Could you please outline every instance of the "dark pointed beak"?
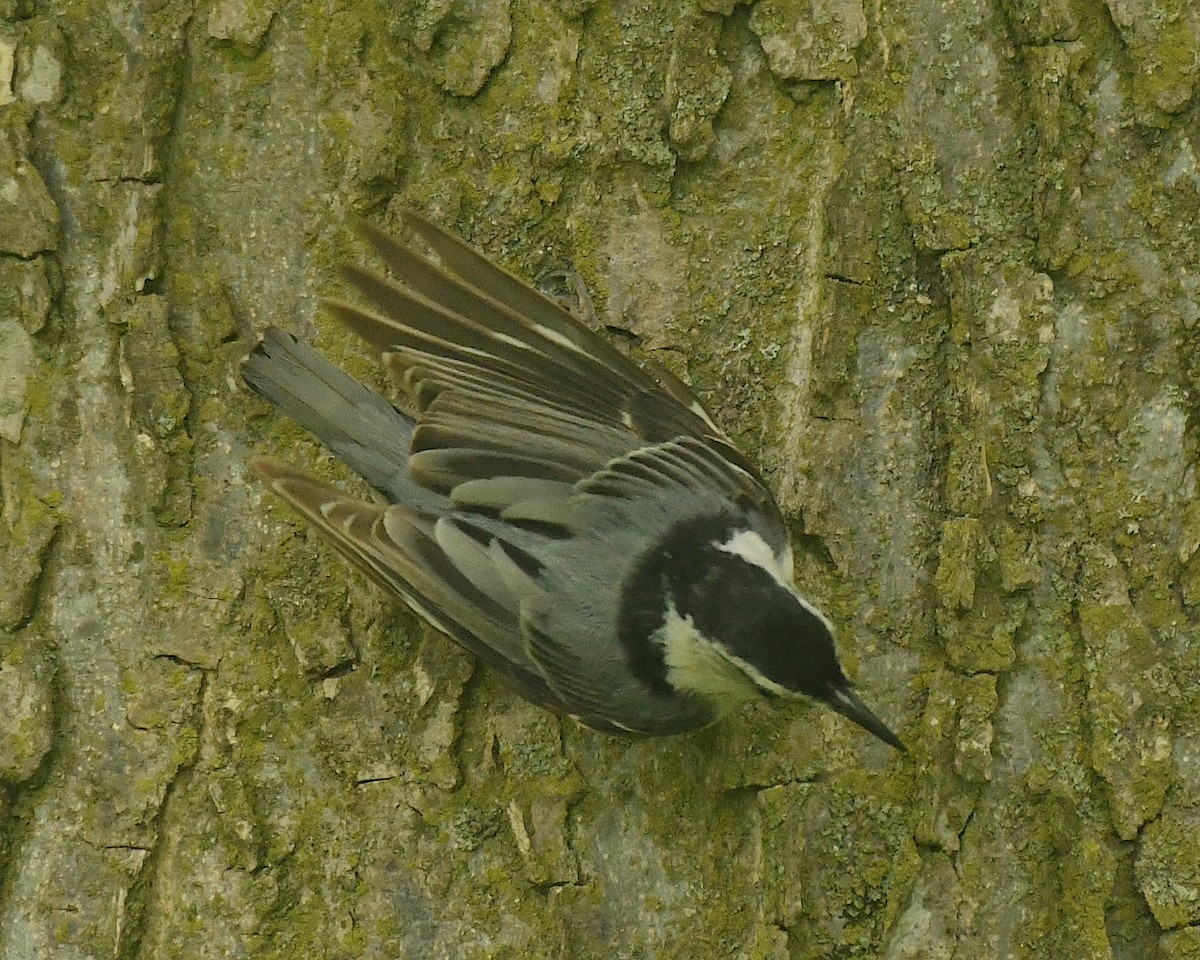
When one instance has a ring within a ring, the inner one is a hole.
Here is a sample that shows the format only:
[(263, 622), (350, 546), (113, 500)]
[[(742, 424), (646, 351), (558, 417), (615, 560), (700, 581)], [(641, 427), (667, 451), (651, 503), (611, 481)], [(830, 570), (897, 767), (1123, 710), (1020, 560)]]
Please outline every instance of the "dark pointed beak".
[(907, 752), (906, 746), (866, 705), (851, 689), (832, 687), (827, 702), (831, 708), (854, 722), (884, 742), (903, 752)]

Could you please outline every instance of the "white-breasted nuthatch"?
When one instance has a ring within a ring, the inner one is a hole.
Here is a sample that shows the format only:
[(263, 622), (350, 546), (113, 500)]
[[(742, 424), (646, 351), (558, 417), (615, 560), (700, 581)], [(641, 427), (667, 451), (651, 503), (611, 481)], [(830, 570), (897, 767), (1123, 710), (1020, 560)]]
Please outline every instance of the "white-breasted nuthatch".
[(645, 735), (673, 734), (704, 727), (753, 695), (818, 699), (898, 749), (904, 746), (855, 694), (837, 659), (830, 622), (795, 589), (789, 532), (759, 473), (714, 423), (685, 384), (665, 372), (640, 368), (556, 304), (416, 213), (403, 218), (435, 260), (371, 227), (363, 228), (393, 279), (349, 266), (347, 276), (372, 306), (327, 301), (325, 309), (376, 348), (400, 389), (399, 408), (357, 382), (302, 341), (270, 328), (242, 367), (247, 385), (315, 436), (381, 495), (381, 502), (366, 502), (273, 459), (255, 459), (254, 469), (361, 570), (440, 630), (512, 679), (526, 698), (601, 731)]

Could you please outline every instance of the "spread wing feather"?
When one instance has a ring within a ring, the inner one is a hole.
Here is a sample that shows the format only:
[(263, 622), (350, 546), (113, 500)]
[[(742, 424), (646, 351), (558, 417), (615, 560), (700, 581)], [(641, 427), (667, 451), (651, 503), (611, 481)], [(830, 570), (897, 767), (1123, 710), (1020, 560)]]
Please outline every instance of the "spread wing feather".
[(645, 387), (652, 382), (611, 345), (575, 320), (569, 313), (521, 280), (504, 271), (463, 242), (411, 210), (404, 215), (405, 224), (422, 238), (443, 264), (442, 270), (378, 229), (367, 225), (363, 230), (389, 268), (415, 290), (420, 290), (451, 309), (458, 303), (464, 316), (490, 328), (496, 321), (495, 308), (500, 307), (505, 317), (513, 321), (495, 329), (524, 343), (555, 344), (594, 365), (601, 365), (618, 383), (631, 380)]
[[(514, 679), (529, 699), (564, 715), (573, 711), (546, 683), (539, 668), (528, 655), (519, 627), (518, 596), (528, 596), (533, 588), (532, 570), (518, 562), (524, 551), (512, 544), (505, 545), (490, 535), (487, 549), (449, 520), (399, 505), (374, 504), (358, 499), (272, 458), (256, 458), (251, 465), (266, 479), (271, 490), (290, 504), (321, 532), (338, 551), (385, 590), (399, 596), (419, 615), (491, 666)], [(495, 557), (489, 565), (480, 554), (489, 552)]]
[(327, 303), (327, 309), (376, 348), (404, 393), (400, 406), (416, 419), (409, 468), (416, 483), (450, 496), (458, 506), (505, 510), (516, 520), (525, 502), (546, 499), (546, 483), (565, 485), (585, 480), (633, 450), (686, 436), (708, 446), (721, 457), (731, 455), (739, 481), (755, 501), (771, 502), (752, 467), (743, 461), (682, 382), (671, 376), (641, 369), (557, 305), (423, 218), (408, 212), (404, 220), (438, 258), (438, 263), (370, 226), (363, 230), (394, 275), (390, 280), (354, 267), (346, 273), (374, 309), (338, 302)]

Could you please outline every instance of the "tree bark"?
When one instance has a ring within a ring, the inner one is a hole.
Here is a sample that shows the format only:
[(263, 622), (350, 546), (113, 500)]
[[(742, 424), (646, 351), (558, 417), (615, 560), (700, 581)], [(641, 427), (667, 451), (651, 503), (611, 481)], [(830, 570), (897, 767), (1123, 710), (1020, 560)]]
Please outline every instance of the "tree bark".
[[(968, 0), (864, 5), (858, 0), (216, 0), (0, 1), (0, 957), (11, 958), (365, 957), (370, 958), (1200, 958), (1200, 498), (1196, 486), (1200, 229), (1200, 12), (1184, 0)], [(841, 653), (864, 696), (911, 746), (903, 757), (817, 706), (756, 704), (698, 735), (639, 743), (608, 739), (536, 710), (362, 580), (247, 475), (247, 458), (266, 451), (353, 485), (326, 453), (241, 388), (237, 366), (268, 322), (296, 331), (382, 390), (384, 377), (316, 303), (344, 291), (338, 264), (369, 260), (354, 223), (387, 223), (400, 206), (420, 209), (527, 278), (566, 266), (582, 275), (614, 340), (683, 376), (765, 472), (795, 530), (800, 585), (838, 624)]]

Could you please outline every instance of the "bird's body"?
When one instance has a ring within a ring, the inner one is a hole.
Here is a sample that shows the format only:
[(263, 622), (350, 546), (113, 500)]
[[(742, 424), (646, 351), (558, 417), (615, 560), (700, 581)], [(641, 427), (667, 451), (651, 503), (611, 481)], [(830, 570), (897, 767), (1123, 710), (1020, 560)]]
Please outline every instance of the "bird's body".
[(307, 345), (281, 330), (270, 329), (242, 369), (247, 384), (316, 436), (382, 495), (383, 502), (365, 502), (274, 460), (256, 460), (256, 469), (361, 569), (439, 629), (510, 677), (528, 699), (603, 731), (647, 735), (679, 733), (705, 726), (753, 695), (814, 696), (898, 747), (900, 742), (854, 695), (836, 659), (830, 624), (793, 586), (789, 532), (765, 484), (682, 383), (667, 374), (643, 370), (546, 298), (414, 213), (405, 222), (431, 249), (438, 263), (370, 228), (367, 234), (393, 273), (392, 281), (353, 267), (347, 273), (375, 309), (330, 302), (327, 309), (376, 348), (401, 389), (398, 408), (355, 381)]

